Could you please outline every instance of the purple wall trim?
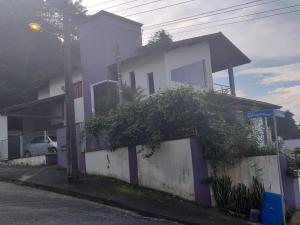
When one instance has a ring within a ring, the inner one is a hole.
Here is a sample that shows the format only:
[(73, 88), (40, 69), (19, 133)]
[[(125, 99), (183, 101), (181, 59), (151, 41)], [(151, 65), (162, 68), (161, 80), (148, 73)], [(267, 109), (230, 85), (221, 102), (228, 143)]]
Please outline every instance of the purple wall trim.
[[(66, 130), (65, 128), (61, 128), (56, 131), (57, 137), (57, 142), (58, 146), (57, 153), (57, 162), (58, 166), (63, 168), (67, 168), (67, 151), (65, 150), (66, 142)], [(85, 158), (85, 153), (82, 153), (80, 150), (80, 127), (78, 126), (76, 126), (77, 140), (77, 144), (78, 164), (78, 168), (81, 173), (84, 174), (86, 173)]]
[(139, 185), (138, 172), (138, 168), (137, 155), (136, 148), (135, 146), (133, 147), (128, 147), (129, 165), (130, 183), (134, 185)]
[(195, 201), (199, 204), (204, 206), (211, 207), (211, 200), (209, 184), (206, 181), (208, 177), (208, 170), (206, 162), (204, 159), (203, 154), (203, 149), (198, 139), (196, 138), (191, 138), (190, 141), (192, 158), (194, 183), (195, 195)]
[(282, 175), (283, 186), (285, 198), (286, 205), (289, 210), (293, 212), (300, 208), (300, 190), (299, 183), (298, 179), (287, 175), (287, 160), (285, 157), (281, 157), (280, 160)]

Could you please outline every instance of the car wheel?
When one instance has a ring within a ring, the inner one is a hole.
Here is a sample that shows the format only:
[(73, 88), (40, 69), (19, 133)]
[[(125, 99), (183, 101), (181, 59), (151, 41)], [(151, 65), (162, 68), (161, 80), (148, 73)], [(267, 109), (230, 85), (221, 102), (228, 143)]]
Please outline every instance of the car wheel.
[(54, 147), (52, 148), (50, 148), (49, 151), (51, 153), (55, 153), (56, 154), (57, 153), (57, 149)]
[(31, 157), (31, 152), (27, 150), (26, 150), (24, 154), (24, 157), (27, 158)]

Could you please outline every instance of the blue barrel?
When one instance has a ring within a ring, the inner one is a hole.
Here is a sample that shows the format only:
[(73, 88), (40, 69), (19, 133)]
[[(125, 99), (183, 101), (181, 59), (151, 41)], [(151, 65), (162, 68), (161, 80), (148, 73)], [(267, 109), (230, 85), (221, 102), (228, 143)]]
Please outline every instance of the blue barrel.
[(263, 204), (261, 216), (262, 223), (265, 225), (281, 225), (283, 222), (283, 212), (282, 208), (281, 195), (272, 193), (265, 192), (263, 196)]

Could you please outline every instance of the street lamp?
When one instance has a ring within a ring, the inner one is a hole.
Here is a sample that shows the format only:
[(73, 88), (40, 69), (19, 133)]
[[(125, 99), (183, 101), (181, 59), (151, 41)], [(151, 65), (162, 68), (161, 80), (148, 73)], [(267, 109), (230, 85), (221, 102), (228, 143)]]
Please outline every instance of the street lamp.
[[(67, 119), (66, 120), (66, 144), (68, 155), (68, 163), (67, 167), (68, 179), (70, 181), (77, 181), (79, 178), (78, 168), (77, 153), (76, 131), (75, 118), (74, 103), (73, 88), (72, 75), (71, 52), (71, 38), (69, 26), (69, 20), (64, 16), (63, 24), (64, 38), (63, 46), (64, 50), (64, 65), (65, 87), (65, 93), (66, 115)], [(37, 23), (28, 23), (30, 30), (35, 31), (42, 31), (42, 26)]]

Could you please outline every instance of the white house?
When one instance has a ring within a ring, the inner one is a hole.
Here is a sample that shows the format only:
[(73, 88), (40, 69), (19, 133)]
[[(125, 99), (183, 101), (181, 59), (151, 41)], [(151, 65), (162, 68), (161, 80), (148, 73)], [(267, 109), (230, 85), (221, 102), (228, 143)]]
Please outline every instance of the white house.
[[(221, 91), (232, 95), (238, 104), (251, 105), (260, 108), (279, 108), (279, 106), (267, 103), (236, 97), (233, 68), (250, 62), (249, 58), (243, 53), (227, 38), (222, 33), (218, 33), (172, 42), (142, 46), (141, 31), (142, 24), (107, 12), (103, 11), (89, 18), (87, 22), (80, 27), (80, 41), (81, 63), (73, 74), (75, 115), (77, 124), (82, 123), (95, 114), (95, 99), (100, 92), (95, 92), (96, 88), (101, 89), (101, 85), (110, 82), (117, 83), (116, 56), (114, 50), (117, 44), (120, 50), (121, 62), (120, 70), (123, 83), (134, 88), (141, 87), (148, 96), (167, 88), (171, 88), (181, 85), (188, 85), (200, 90), (215, 90), (213, 74), (227, 69), (230, 87), (221, 87)], [(45, 130), (50, 130), (54, 131), (65, 126), (64, 88), (64, 76), (57, 76), (45, 81), (44, 86), (37, 88), (37, 98), (31, 102), (0, 109), (0, 159), (16, 158), (22, 156), (22, 149), (15, 147), (23, 142), (18, 137)]]

